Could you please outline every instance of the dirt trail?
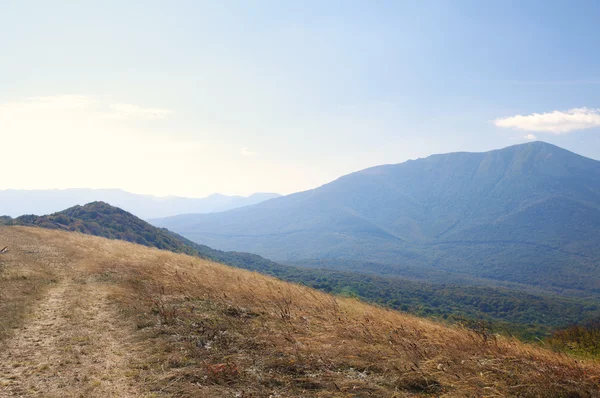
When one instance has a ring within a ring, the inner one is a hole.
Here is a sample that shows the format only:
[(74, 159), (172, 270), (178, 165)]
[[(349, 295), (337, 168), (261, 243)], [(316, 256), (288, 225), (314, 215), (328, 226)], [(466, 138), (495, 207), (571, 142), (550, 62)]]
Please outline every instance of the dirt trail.
[(133, 374), (129, 367), (137, 349), (131, 340), (132, 326), (121, 320), (108, 297), (109, 291), (106, 285), (92, 281), (76, 280), (66, 277), (49, 290), (45, 298), (33, 309), (22, 328), (15, 331), (14, 337), (7, 342), (0, 353), (0, 397), (42, 396), (47, 397), (135, 397), (143, 395), (135, 385)]

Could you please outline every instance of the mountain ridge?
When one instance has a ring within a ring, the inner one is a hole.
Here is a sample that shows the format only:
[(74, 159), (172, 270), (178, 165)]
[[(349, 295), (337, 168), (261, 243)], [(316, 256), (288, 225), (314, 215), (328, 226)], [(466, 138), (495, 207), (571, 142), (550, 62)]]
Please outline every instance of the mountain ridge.
[(346, 269), (343, 262), (360, 261), (392, 265), (412, 265), (423, 268), (440, 269), (459, 274), (558, 288), (600, 292), (600, 285), (588, 277), (600, 277), (595, 262), (600, 256), (593, 237), (600, 232), (600, 163), (547, 143), (533, 142), (487, 152), (460, 152), (431, 156), (398, 164), (377, 166), (346, 175), (315, 189), (279, 198), (260, 204), (217, 214), (179, 216), (151, 221), (156, 225), (166, 227), (190, 239), (223, 250), (250, 251), (288, 264), (305, 265), (327, 260), (337, 269)]

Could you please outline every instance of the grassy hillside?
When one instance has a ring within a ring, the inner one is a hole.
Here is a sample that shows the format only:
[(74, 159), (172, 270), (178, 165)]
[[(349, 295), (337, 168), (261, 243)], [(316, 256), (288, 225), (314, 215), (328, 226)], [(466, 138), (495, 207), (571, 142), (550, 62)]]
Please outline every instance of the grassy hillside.
[[(284, 397), (415, 396), (468, 397), (474, 396), (571, 397), (600, 397), (600, 367), (593, 361), (580, 360), (488, 333), (485, 329), (474, 330), (448, 326), (366, 304), (349, 298), (337, 298), (308, 288), (190, 256), (171, 253), (128, 243), (61, 231), (16, 227), (0, 227), (0, 243), (11, 246), (11, 251), (0, 258), (0, 291), (16, 302), (25, 299), (20, 307), (0, 305), (0, 317), (14, 319), (14, 327), (1, 336), (0, 394), (34, 395), (41, 390), (48, 395), (73, 396), (77, 393), (92, 396), (120, 395), (222, 397), (280, 396)], [(34, 352), (27, 349), (18, 336), (34, 331), (40, 318), (45, 331), (35, 337), (39, 344)], [(35, 301), (13, 286), (16, 280), (30, 281), (37, 291)], [(27, 318), (28, 311), (38, 315)], [(100, 321), (106, 327), (94, 327)]]
[(600, 258), (596, 238), (600, 233), (600, 163), (546, 143), (535, 142), (483, 153), (456, 153), (433, 156), (400, 164), (375, 167), (351, 174), (316, 189), (276, 199), (257, 205), (212, 215), (186, 215), (151, 221), (156, 225), (166, 227), (191, 239), (221, 249), (253, 252), (284, 263), (299, 264), (324, 263), (337, 269), (364, 271), (367, 263), (371, 272), (409, 276), (415, 270), (423, 276), (443, 272), (446, 280), (472, 278), (483, 284), (493, 281), (517, 283), (544, 288), (550, 291), (575, 290), (583, 294), (600, 293), (600, 269), (596, 265)]
[(168, 230), (154, 227), (131, 214), (102, 202), (95, 202), (82, 206), (78, 206), (47, 216), (25, 216), (14, 219), (4, 219), (6, 225), (26, 225), (80, 232), (112, 239), (118, 239), (166, 250), (193, 255), (225, 264), (271, 275), (283, 280), (299, 283), (330, 293), (355, 297), (392, 308), (423, 316), (443, 318), (455, 322), (480, 320), (488, 323), (493, 330), (516, 335), (522, 338), (531, 339), (549, 335), (553, 330), (584, 322), (600, 315), (600, 308), (593, 298), (569, 298), (554, 294), (526, 293), (514, 289), (459, 285), (443, 283), (433, 284), (392, 277), (387, 278), (361, 274), (320, 269), (311, 269), (282, 265), (259, 256), (247, 253), (222, 251), (192, 242)]

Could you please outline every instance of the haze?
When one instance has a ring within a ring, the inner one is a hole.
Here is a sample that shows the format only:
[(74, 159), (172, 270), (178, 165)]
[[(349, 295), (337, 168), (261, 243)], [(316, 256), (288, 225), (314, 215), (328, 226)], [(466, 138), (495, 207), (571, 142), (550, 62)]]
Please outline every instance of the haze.
[(255, 192), (290, 193), (316, 187), (345, 174), (371, 166), (459, 150), (480, 151), (541, 139), (592, 158), (600, 159), (600, 88), (597, 17), (600, 7), (596, 2), (537, 1), (519, 2), (435, 1), (424, 2), (316, 1), (290, 2), (268, 1), (153, 1), (51, 2), (41, 1), (4, 2), (0, 7), (0, 136), (2, 140), (0, 189), (119, 188), (136, 193), (201, 197), (214, 192), (243, 195)]

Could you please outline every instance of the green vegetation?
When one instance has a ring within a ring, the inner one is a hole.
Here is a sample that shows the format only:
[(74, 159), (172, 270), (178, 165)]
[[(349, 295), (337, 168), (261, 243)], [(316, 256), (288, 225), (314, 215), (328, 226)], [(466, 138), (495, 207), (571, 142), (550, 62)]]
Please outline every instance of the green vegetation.
[(550, 346), (556, 350), (569, 352), (576, 355), (586, 357), (596, 357), (600, 356), (600, 318), (581, 325), (573, 325), (567, 328), (556, 331), (547, 340)]

